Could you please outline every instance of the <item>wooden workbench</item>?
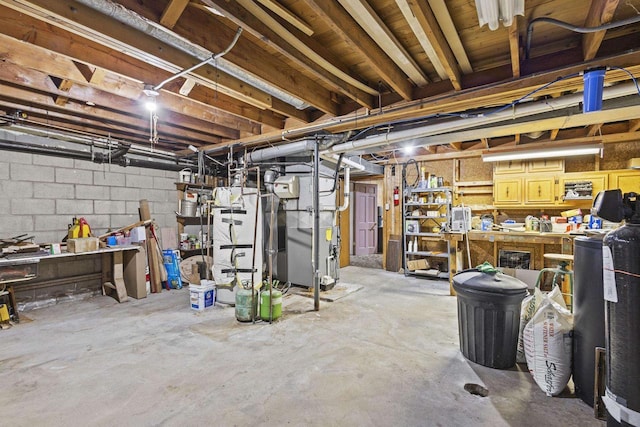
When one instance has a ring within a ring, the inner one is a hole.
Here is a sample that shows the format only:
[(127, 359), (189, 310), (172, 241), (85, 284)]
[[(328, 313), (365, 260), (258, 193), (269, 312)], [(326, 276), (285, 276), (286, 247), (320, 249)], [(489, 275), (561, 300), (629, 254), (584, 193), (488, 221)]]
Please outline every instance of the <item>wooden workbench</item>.
[[(500, 247), (512, 250), (526, 250), (532, 252), (532, 269), (540, 269), (544, 267), (545, 246), (555, 245), (561, 249), (559, 253), (568, 254), (573, 253), (573, 240), (576, 236), (566, 233), (553, 233), (498, 231), (482, 231), (472, 230), (467, 233), (469, 242), (487, 242), (492, 245), (494, 265), (497, 265), (498, 256)], [(450, 295), (456, 295), (453, 286), (453, 277), (458, 271), (462, 271), (467, 263), (465, 233), (443, 233), (443, 239), (449, 241), (450, 259)], [(471, 258), (471, 268), (482, 263), (487, 259), (475, 259)]]
[[(0, 281), (1, 285), (6, 287), (16, 319), (19, 320), (19, 316), (15, 293), (25, 288), (38, 287), (40, 294), (44, 288), (59, 286), (68, 283), (88, 282), (92, 281), (98, 285), (108, 282), (114, 282), (114, 255), (120, 253), (131, 251), (139, 251), (141, 247), (134, 245), (126, 245), (103, 248), (98, 250), (78, 253), (64, 252), (57, 254), (49, 254), (33, 256), (26, 255), (18, 257), (9, 257), (0, 259), (0, 268), (9, 267), (17, 263), (24, 265), (32, 264), (37, 266), (34, 271), (39, 272), (34, 276)], [(75, 269), (69, 269), (69, 260), (78, 260), (87, 266)]]

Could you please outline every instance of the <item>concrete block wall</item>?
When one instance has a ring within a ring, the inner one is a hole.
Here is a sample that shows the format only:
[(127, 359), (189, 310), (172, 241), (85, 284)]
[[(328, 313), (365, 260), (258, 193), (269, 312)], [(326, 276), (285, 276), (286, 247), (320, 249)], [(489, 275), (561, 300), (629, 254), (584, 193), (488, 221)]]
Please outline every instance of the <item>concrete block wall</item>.
[(60, 242), (67, 233), (67, 227), (73, 217), (85, 217), (96, 235), (103, 234), (108, 228), (115, 229), (139, 221), (138, 207), (140, 198), (149, 200), (152, 216), (160, 227), (176, 227), (177, 193), (175, 184), (178, 180), (178, 172), (104, 164), (100, 165), (87, 161), (0, 150), (0, 233), (0, 237), (11, 237), (23, 234), (33, 235), (35, 243)]

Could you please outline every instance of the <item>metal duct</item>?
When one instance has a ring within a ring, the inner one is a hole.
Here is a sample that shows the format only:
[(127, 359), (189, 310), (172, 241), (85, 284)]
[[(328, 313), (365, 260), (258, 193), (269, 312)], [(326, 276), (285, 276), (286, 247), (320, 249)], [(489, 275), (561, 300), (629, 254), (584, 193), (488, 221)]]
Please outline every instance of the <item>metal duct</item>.
[(248, 163), (257, 163), (279, 157), (283, 157), (312, 151), (314, 148), (314, 139), (304, 139), (304, 140), (282, 145), (275, 146), (255, 151), (248, 153)]
[(163, 162), (126, 157), (124, 154), (124, 149), (120, 150), (117, 158), (111, 157), (104, 153), (91, 153), (63, 148), (55, 147), (45, 147), (33, 144), (19, 143), (0, 139), (0, 149), (5, 150), (24, 152), (28, 153), (61, 157), (83, 160), (100, 164), (109, 163), (117, 164), (124, 167), (128, 166), (155, 169), (174, 171), (178, 171), (190, 166), (186, 164), (174, 164)]
[[(118, 4), (110, 0), (75, 0), (82, 4), (119, 21), (183, 51), (202, 61), (212, 57), (213, 53), (177, 35), (163, 27), (148, 20)], [(303, 101), (279, 89), (268, 84), (223, 58), (219, 58), (216, 62), (216, 67), (225, 72), (291, 105), (301, 110), (310, 106)]]

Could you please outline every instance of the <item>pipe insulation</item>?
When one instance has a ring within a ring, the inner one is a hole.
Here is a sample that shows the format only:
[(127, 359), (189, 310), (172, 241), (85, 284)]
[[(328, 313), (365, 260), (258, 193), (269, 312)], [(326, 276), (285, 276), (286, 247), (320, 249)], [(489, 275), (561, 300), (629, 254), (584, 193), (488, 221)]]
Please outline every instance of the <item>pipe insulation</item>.
[[(478, 116), (458, 119), (406, 130), (381, 134), (366, 138), (334, 145), (321, 153), (325, 154), (347, 152), (390, 144), (394, 144), (409, 140), (444, 134), (473, 127), (494, 124), (501, 122), (558, 110), (577, 105), (583, 100), (583, 93), (579, 92), (559, 98), (540, 101), (534, 101), (517, 105), (510, 109)], [(637, 94), (636, 84), (629, 82), (605, 88), (603, 92), (603, 99), (610, 99)]]

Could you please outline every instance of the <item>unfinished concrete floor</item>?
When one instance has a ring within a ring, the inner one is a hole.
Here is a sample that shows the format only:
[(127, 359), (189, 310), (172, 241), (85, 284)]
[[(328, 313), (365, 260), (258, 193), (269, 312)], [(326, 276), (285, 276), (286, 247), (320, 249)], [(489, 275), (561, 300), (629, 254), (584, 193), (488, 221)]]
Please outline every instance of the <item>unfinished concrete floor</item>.
[[(547, 398), (528, 373), (520, 370), (493, 370), (465, 360), (459, 351), (455, 297), (449, 297), (447, 282), (422, 280), (380, 270), (349, 267), (341, 271), (341, 282), (364, 285), (362, 289), (332, 303), (322, 303), (320, 312), (312, 311), (314, 300), (296, 295), (285, 298), (285, 315), (276, 323), (241, 324), (235, 321), (233, 308), (216, 307), (200, 313), (189, 309), (187, 290), (171, 291), (120, 304), (105, 296), (28, 312), (26, 316), (33, 320), (0, 332), (0, 417), (3, 425), (20, 426), (204, 425), (237, 426), (253, 425), (344, 426), (377, 425), (412, 426), (603, 426), (592, 417), (593, 409), (574, 397)], [(465, 383), (479, 383), (489, 390), (488, 398), (471, 395), (463, 389)]]

